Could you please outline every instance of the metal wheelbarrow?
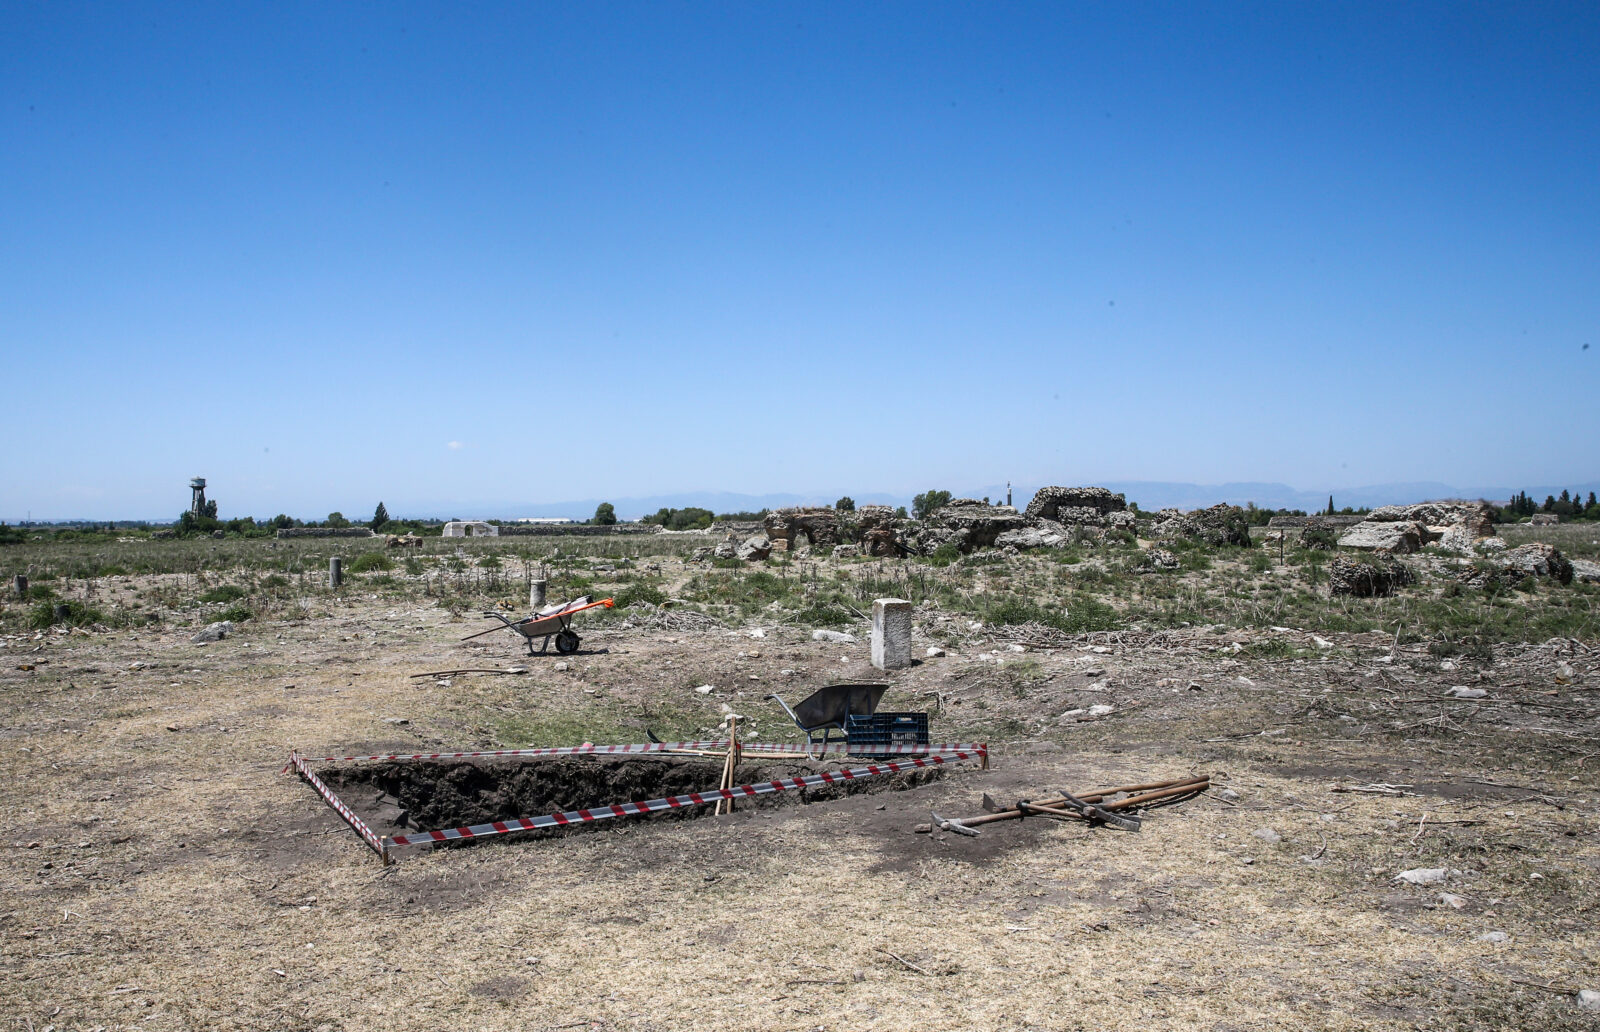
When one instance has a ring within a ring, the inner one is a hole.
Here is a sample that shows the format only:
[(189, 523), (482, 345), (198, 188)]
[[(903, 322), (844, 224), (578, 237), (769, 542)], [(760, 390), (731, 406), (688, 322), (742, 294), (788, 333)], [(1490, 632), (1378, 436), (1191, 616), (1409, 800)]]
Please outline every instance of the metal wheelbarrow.
[(497, 619), (507, 628), (523, 636), (526, 640), (529, 655), (534, 655), (533, 640), (539, 636), (544, 639), (538, 652), (545, 653), (553, 636), (557, 653), (564, 655), (574, 653), (578, 648), (582, 639), (571, 627), (572, 615), (587, 609), (598, 607), (613, 608), (613, 599), (608, 598), (592, 602), (585, 596), (567, 603), (551, 605), (524, 619), (513, 621), (499, 612), (489, 611), (482, 614), (487, 618)]
[(808, 746), (816, 744), (814, 736), (818, 731), (823, 734), (822, 747), (826, 750), (833, 729), (841, 732), (841, 741), (849, 741), (845, 731), (848, 716), (872, 716), (890, 684), (882, 683), (832, 684), (821, 688), (791, 709), (776, 693), (764, 697), (778, 703), (800, 729), (806, 733)]

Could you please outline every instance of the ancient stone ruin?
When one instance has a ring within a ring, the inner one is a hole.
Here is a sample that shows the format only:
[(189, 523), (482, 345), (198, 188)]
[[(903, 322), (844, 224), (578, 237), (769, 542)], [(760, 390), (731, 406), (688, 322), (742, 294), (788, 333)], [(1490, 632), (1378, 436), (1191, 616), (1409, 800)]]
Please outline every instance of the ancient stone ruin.
[(1384, 506), (1370, 512), (1362, 522), (1349, 529), (1337, 542), (1342, 547), (1370, 551), (1413, 552), (1429, 544), (1468, 552), (1476, 542), (1493, 535), (1493, 512), (1485, 502), (1430, 502), (1405, 506)]
[(775, 551), (791, 551), (807, 545), (830, 545), (839, 543), (840, 515), (834, 508), (827, 506), (812, 507), (787, 507), (774, 510), (767, 515), (762, 523)]

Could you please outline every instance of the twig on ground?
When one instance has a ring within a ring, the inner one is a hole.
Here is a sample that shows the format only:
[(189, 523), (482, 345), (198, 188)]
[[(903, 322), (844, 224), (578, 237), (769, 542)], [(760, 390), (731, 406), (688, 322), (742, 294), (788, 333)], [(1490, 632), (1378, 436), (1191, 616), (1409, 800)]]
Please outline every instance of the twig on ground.
[(902, 957), (892, 952), (885, 949), (874, 947), (876, 951), (884, 954), (890, 957), (912, 971), (928, 977), (933, 977), (931, 973), (924, 969), (908, 961)]

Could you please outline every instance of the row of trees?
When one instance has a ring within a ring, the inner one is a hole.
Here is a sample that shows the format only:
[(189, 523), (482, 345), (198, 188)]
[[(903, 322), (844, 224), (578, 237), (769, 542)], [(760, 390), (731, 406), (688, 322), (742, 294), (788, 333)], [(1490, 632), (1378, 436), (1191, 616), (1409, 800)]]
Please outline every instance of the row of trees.
[(1515, 522), (1539, 513), (1553, 514), (1565, 519), (1600, 521), (1600, 502), (1592, 490), (1584, 500), (1580, 492), (1563, 490), (1559, 497), (1548, 494), (1542, 505), (1538, 504), (1523, 490), (1511, 498), (1507, 505), (1497, 510), (1497, 522)]

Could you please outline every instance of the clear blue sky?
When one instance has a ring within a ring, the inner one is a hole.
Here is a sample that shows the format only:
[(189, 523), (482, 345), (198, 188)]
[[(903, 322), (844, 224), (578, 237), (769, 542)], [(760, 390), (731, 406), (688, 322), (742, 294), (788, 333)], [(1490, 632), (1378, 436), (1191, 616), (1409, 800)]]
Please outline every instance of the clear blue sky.
[(476, 516), (477, 505), (700, 490), (864, 493), (1017, 482), (1271, 480), (1311, 490), (1401, 480), (1523, 484), (1592, 481), (1600, 471), (1600, 5), (1580, 4), (511, 4), (16, 4), (0, 26), (0, 316), (8, 437), (0, 462), (0, 517), (171, 517), (187, 503), (187, 477), (208, 475), (225, 515), (429, 510)]

